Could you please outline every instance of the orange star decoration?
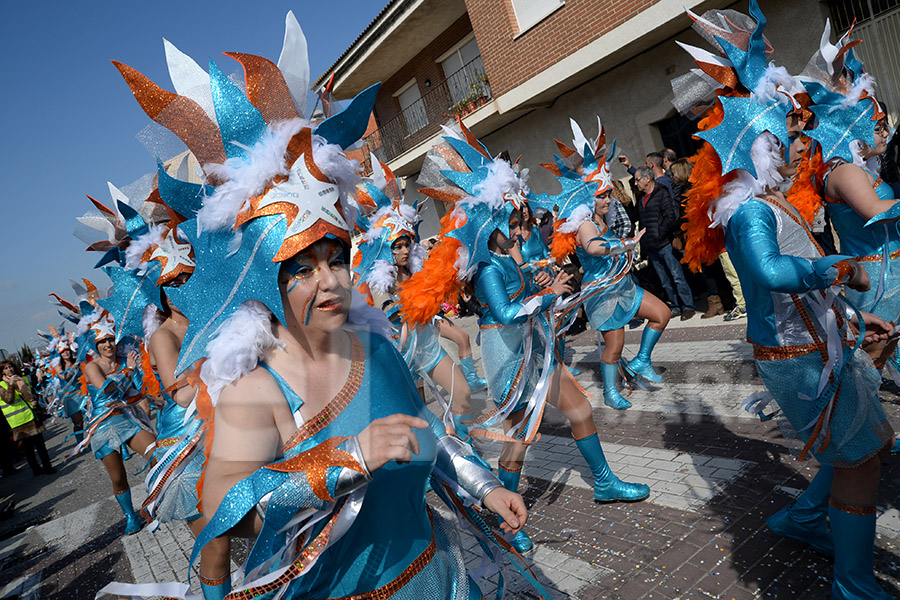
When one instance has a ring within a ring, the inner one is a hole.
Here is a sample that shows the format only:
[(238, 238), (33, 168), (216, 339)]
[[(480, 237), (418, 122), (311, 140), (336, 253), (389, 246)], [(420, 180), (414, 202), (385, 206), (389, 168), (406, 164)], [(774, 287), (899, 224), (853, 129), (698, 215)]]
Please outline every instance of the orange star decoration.
[(324, 501), (332, 502), (334, 501), (327, 489), (326, 476), (328, 467), (345, 467), (361, 473), (365, 472), (350, 452), (340, 450), (336, 447), (349, 438), (347, 437), (332, 437), (292, 458), (266, 467), (272, 470), (282, 472), (298, 472), (305, 471), (311, 488), (317, 497)]

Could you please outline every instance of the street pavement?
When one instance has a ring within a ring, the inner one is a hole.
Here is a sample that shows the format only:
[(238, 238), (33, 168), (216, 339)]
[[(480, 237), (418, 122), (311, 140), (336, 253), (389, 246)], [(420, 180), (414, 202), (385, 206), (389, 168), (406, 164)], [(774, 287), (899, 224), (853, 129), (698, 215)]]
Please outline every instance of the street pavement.
[[(741, 400), (763, 388), (753, 366), (751, 348), (745, 340), (745, 320), (725, 324), (721, 317), (701, 321), (699, 315), (688, 321), (673, 320), (654, 354), (654, 362), (664, 375), (666, 383), (630, 393), (631, 409), (617, 412), (603, 405), (596, 332), (589, 331), (569, 339), (567, 361), (583, 370), (577, 379), (590, 393), (599, 435), (612, 468), (624, 480), (649, 483), (652, 496), (642, 503), (599, 505), (592, 501), (590, 473), (572, 440), (563, 416), (553, 408), (546, 409), (539, 442), (529, 448), (520, 489), (530, 510), (527, 528), (537, 548), (526, 556), (534, 573), (554, 598), (629, 600), (646, 599), (828, 599), (832, 562), (800, 544), (771, 534), (763, 521), (801, 492), (817, 470), (814, 462), (798, 463), (774, 421), (763, 422), (740, 410)], [(0, 598), (89, 599), (109, 581), (137, 582), (185, 580), (192, 541), (190, 532), (181, 523), (124, 537), (124, 521), (101, 464), (88, 454), (63, 463), (61, 458), (72, 445), (69, 423), (58, 420), (45, 435), (60, 473), (34, 478), (23, 463), (18, 474), (0, 480), (0, 506), (6, 498), (16, 501), (14, 517), (0, 522)], [(888, 591), (900, 599), (900, 456), (884, 460), (875, 551), (876, 575)], [(508, 569), (505, 580), (512, 597), (536, 598), (519, 575)], [(142, 499), (141, 458), (126, 462), (137, 506)], [(883, 404), (896, 423), (900, 423), (900, 397), (888, 385), (881, 392)], [(463, 531), (461, 537), (468, 566), (475, 568), (482, 562), (474, 539)], [(626, 332), (626, 357), (637, 352), (641, 329)], [(482, 455), (495, 465), (500, 446), (490, 443), (478, 445)], [(475, 338), (478, 331), (472, 318), (455, 321)], [(486, 597), (491, 597), (498, 578), (495, 573), (482, 587)], [(247, 549), (236, 543), (232, 556), (238, 563)], [(486, 405), (485, 394), (475, 394), (475, 407)], [(432, 494), (428, 502), (450, 516)], [(191, 574), (192, 588), (197, 591), (196, 575)]]

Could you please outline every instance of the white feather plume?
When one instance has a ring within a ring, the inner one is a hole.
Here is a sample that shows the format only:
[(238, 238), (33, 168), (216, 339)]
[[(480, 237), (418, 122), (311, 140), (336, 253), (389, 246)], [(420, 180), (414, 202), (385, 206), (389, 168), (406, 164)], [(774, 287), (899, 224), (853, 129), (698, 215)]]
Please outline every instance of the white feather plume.
[(854, 80), (851, 90), (844, 96), (839, 105), (832, 107), (829, 112), (833, 112), (839, 108), (844, 109), (851, 107), (855, 107), (859, 102), (864, 93), (874, 98), (876, 83), (873, 77), (868, 73), (863, 73)]
[(144, 335), (144, 339), (149, 342), (150, 339), (153, 334), (165, 320), (162, 312), (152, 303), (145, 307), (142, 316), (142, 322)]
[(751, 97), (762, 103), (766, 103), (778, 100), (783, 103), (789, 102), (789, 98), (785, 95), (778, 92), (779, 87), (786, 91), (793, 89), (795, 84), (794, 78), (789, 73), (783, 66), (777, 66), (774, 62), (770, 62), (752, 93)]
[(504, 194), (508, 192), (518, 192), (523, 195), (527, 195), (527, 187), (517, 175), (510, 164), (506, 160), (496, 159), (488, 167), (488, 174), (485, 179), (473, 188), (475, 195), (471, 200), (472, 204), (487, 203), (493, 209), (500, 208), (504, 201)]
[(164, 225), (150, 225), (147, 233), (130, 242), (125, 252), (126, 259), (125, 264), (125, 269), (137, 269), (141, 267), (143, 262), (142, 258), (147, 249), (160, 243), (164, 237), (167, 229)]
[(592, 208), (586, 205), (581, 205), (574, 209), (570, 216), (566, 220), (559, 228), (559, 232), (564, 233), (573, 233), (577, 231), (581, 224), (591, 219), (593, 211)]
[(200, 231), (213, 231), (233, 228), (238, 213), (245, 207), (251, 197), (259, 194), (274, 177), (287, 174), (290, 166), (286, 164), (284, 153), (291, 138), (304, 127), (308, 127), (310, 123), (301, 119), (292, 119), (271, 125), (261, 139), (253, 146), (246, 149), (249, 155), (247, 159), (235, 157), (229, 159), (223, 164), (210, 164), (205, 166), (207, 172), (215, 175), (224, 181), (204, 203), (197, 216), (198, 227)]
[(427, 257), (427, 253), (424, 247), (420, 243), (416, 242), (411, 245), (408, 261), (408, 266), (410, 273), (415, 273), (421, 270), (423, 266), (425, 258)]
[(728, 222), (741, 206), (762, 191), (759, 183), (748, 171), (741, 169), (736, 171), (738, 177), (724, 186), (722, 195), (711, 204), (708, 214), (711, 221), (710, 228), (727, 226)]
[(767, 131), (757, 137), (751, 148), (751, 158), (757, 173), (757, 180), (763, 190), (767, 187), (775, 187), (783, 178), (776, 170), (784, 165), (784, 158), (781, 144), (774, 135)]
[(274, 337), (272, 313), (264, 304), (255, 300), (248, 300), (221, 325), (207, 344), (207, 358), (201, 369), (201, 377), (207, 386), (213, 405), (217, 404), (221, 391), (236, 380), (255, 369), (264, 351), (270, 348), (278, 347), (283, 348), (285, 344)]
[(374, 293), (381, 295), (389, 293), (396, 281), (397, 271), (397, 267), (391, 263), (385, 260), (376, 260), (370, 268), (366, 277), (366, 280)]

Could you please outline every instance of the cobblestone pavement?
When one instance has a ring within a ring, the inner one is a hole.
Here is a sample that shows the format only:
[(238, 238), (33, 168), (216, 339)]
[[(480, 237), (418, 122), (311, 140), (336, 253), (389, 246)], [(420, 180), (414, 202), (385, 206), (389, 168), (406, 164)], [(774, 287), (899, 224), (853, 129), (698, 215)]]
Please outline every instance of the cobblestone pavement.
[[(697, 317), (687, 322), (673, 321), (654, 354), (655, 363), (664, 371), (665, 384), (631, 392), (632, 409), (615, 412), (602, 404), (595, 331), (570, 338), (568, 360), (583, 371), (577, 379), (590, 393), (601, 440), (614, 471), (624, 479), (649, 483), (652, 496), (642, 503), (598, 505), (592, 501), (590, 472), (574, 445), (562, 414), (548, 407), (541, 430), (541, 438), (528, 452), (521, 487), (530, 511), (527, 528), (537, 548), (527, 557), (535, 574), (555, 598), (625, 600), (650, 599), (827, 599), (832, 562), (800, 544), (770, 534), (763, 520), (799, 494), (817, 470), (814, 464), (797, 462), (774, 422), (761, 422), (740, 410), (741, 400), (763, 388), (753, 368), (751, 347), (744, 341), (746, 322), (724, 323), (720, 317), (702, 321)], [(109, 581), (140, 582), (184, 580), (192, 539), (185, 525), (165, 526), (123, 538), (124, 522), (100, 462), (84, 455), (63, 465), (58, 475), (33, 478), (23, 464), (20, 473), (0, 480), (0, 505), (10, 498), (16, 502), (14, 517), (0, 522), (0, 598), (32, 598), (87, 599)], [(892, 456), (884, 461), (875, 552), (877, 577), (886, 589), (900, 599), (900, 457)], [(59, 465), (72, 440), (64, 440), (71, 426), (59, 421), (47, 431), (48, 447)], [(506, 582), (514, 597), (535, 598), (520, 577), (510, 572)], [(142, 480), (140, 458), (126, 462), (138, 505)], [(885, 408), (900, 424), (900, 397), (885, 388), (881, 393)], [(468, 565), (475, 567), (480, 561), (474, 539), (464, 532), (462, 538)], [(626, 332), (626, 357), (636, 353), (641, 329)], [(494, 465), (500, 447), (488, 443), (479, 449)], [(474, 337), (477, 332), (472, 319), (456, 321)], [(496, 574), (482, 587), (489, 598), (497, 581)], [(487, 400), (480, 393), (473, 398), (476, 405)], [(428, 502), (443, 511), (432, 496)], [(244, 550), (237, 544), (236, 560)]]

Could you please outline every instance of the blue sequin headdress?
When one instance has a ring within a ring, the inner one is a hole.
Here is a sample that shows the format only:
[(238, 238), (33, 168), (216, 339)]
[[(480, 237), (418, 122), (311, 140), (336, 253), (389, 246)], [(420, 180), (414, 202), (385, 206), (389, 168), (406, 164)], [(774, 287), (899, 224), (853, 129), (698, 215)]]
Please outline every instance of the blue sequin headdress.
[(400, 293), (403, 318), (417, 324), (425, 323), (438, 312), (442, 302), (452, 300), (461, 288), (462, 282), (470, 279), (481, 265), (490, 261), (489, 238), (496, 229), (509, 237), (509, 218), (513, 211), (521, 207), (529, 191), (525, 182), (527, 171), (520, 173), (505, 159), (492, 157), (486, 148), (459, 120), (461, 135), (445, 127), (444, 140), (429, 151), (418, 182), (426, 187), (419, 190), (422, 194), (447, 202), (452, 209), (442, 218), (439, 241), (429, 254), (421, 271), (400, 285)]
[[(577, 122), (570, 118), (570, 123), (573, 135), (573, 148), (558, 140), (554, 140), (562, 156), (554, 155), (554, 163), (542, 163), (542, 165), (556, 176), (562, 187), (562, 191), (557, 195), (541, 194), (533, 194), (528, 197), (529, 204), (551, 211), (557, 209), (554, 230), (563, 234), (574, 233), (582, 223), (591, 219), (594, 207), (594, 198), (598, 195), (611, 191), (614, 186), (609, 164), (615, 153), (615, 141), (607, 148), (605, 130), (598, 116), (598, 135), (594, 140), (588, 140)], [(563, 260), (564, 254), (553, 253), (556, 260)]]
[(389, 168), (372, 155), (373, 174), (370, 180), (365, 182), (365, 190), (359, 192), (361, 204), (371, 207), (372, 213), (364, 222), (365, 232), (358, 246), (358, 263), (354, 262), (353, 270), (359, 276), (358, 287), (367, 283), (371, 291), (377, 294), (387, 294), (396, 282), (397, 271), (391, 244), (403, 237), (408, 238), (410, 243), (408, 266), (410, 273), (418, 272), (422, 266), (426, 253), (419, 242), (417, 230), (419, 219), (417, 207), (403, 202), (397, 178)]
[(874, 97), (875, 80), (864, 69), (862, 63), (854, 56), (853, 47), (859, 44), (861, 40), (849, 41), (849, 31), (834, 45), (830, 43), (831, 25), (828, 19), (822, 36), (819, 49), (810, 60), (800, 77), (814, 103), (812, 110), (817, 119), (815, 128), (809, 131), (808, 135), (820, 144), (824, 163), (836, 159), (863, 164), (859, 154), (859, 141), (875, 147), (874, 132), (878, 120), (884, 118)]
[[(351, 225), (357, 221), (356, 185), (359, 181), (358, 162), (347, 159), (343, 151), (357, 142), (366, 130), (378, 88), (377, 84), (361, 92), (346, 109), (315, 125), (304, 118), (309, 75), (306, 40), (292, 12), (287, 15), (283, 49), (277, 64), (258, 56), (233, 52), (225, 54), (239, 62), (244, 70), (243, 86), (231, 80), (210, 60), (208, 73), (166, 41), (168, 68), (176, 92), (165, 91), (129, 66), (115, 63), (147, 115), (180, 138), (199, 163), (205, 178), (205, 186), (159, 177), (160, 193), (177, 212), (196, 211), (195, 226), (179, 228), (194, 250), (196, 269), (186, 284), (167, 293), (190, 321), (176, 369), (179, 374), (201, 358), (208, 357), (212, 369), (237, 375), (256, 365), (256, 351), (274, 343), (268, 319), (273, 315), (284, 323), (284, 312), (277, 279), (281, 263), (326, 236), (338, 239), (349, 245)], [(239, 336), (235, 332), (240, 323), (253, 321)], [(243, 360), (241, 365), (225, 364)]]

